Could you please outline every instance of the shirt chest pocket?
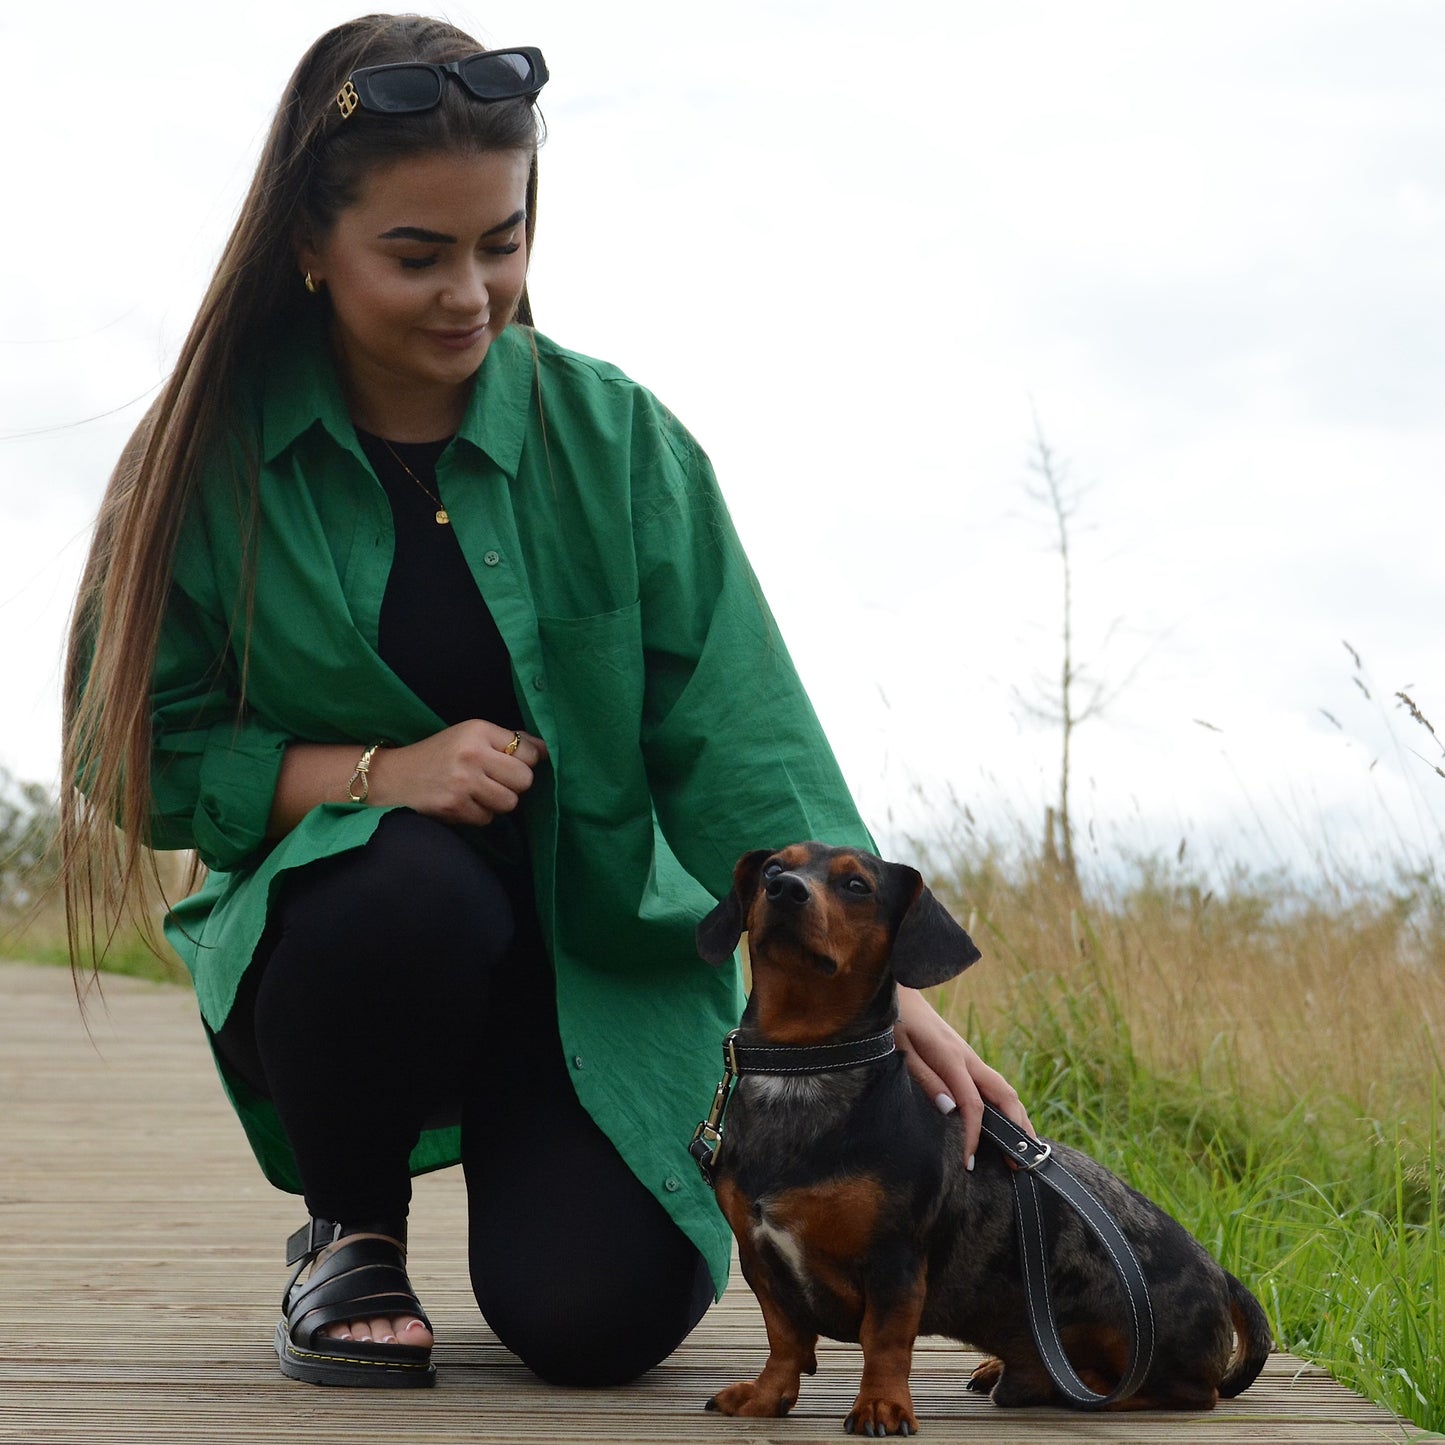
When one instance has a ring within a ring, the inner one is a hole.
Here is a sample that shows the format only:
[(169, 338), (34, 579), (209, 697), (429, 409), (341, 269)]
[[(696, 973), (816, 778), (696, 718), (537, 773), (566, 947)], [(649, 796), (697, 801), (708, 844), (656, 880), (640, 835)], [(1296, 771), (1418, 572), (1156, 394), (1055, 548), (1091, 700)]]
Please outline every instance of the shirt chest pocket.
[(644, 679), (640, 601), (613, 611), (581, 617), (541, 617), (537, 624), (544, 671), (533, 681), (545, 689), (554, 735), (548, 738), (560, 787), (566, 792), (568, 810), (598, 818), (616, 818), (648, 804), (640, 741)]

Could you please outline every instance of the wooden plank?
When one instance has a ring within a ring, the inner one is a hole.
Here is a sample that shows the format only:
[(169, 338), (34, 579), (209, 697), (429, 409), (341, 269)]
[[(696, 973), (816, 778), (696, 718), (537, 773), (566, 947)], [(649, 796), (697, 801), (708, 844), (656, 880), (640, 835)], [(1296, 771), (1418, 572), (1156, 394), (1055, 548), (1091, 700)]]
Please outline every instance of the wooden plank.
[[(746, 1289), (737, 1283), (672, 1359), (630, 1388), (596, 1393), (542, 1385), (498, 1344), (478, 1315), (466, 1283), (464, 1194), (459, 1170), (419, 1179), (413, 1211), (411, 1270), (438, 1328), (439, 1386), (419, 1393), (324, 1390), (285, 1380), (276, 1369), (270, 1343), (283, 1272), (282, 1240), (300, 1220), (299, 1203), (262, 1182), (216, 1081), (190, 997), (182, 990), (123, 979), (106, 980), (104, 1007), (92, 1007), (88, 1040), (64, 971), (0, 963), (0, 1441), (40, 1445), (129, 1445), (133, 1442), (264, 1442), (292, 1439), (327, 1445), (383, 1438), (419, 1442), (776, 1441), (797, 1445), (840, 1440), (860, 1365), (857, 1347), (828, 1344), (796, 1410), (786, 1421), (734, 1421), (703, 1413), (702, 1403), (723, 1384), (755, 1373), (767, 1351), (760, 1318)], [(1255, 1388), (1207, 1415), (1084, 1416), (1061, 1411), (1003, 1412), (961, 1388), (977, 1356), (941, 1340), (920, 1341), (912, 1385), (929, 1442), (1206, 1441), (1226, 1445), (1399, 1441), (1416, 1432), (1296, 1358), (1276, 1354)]]

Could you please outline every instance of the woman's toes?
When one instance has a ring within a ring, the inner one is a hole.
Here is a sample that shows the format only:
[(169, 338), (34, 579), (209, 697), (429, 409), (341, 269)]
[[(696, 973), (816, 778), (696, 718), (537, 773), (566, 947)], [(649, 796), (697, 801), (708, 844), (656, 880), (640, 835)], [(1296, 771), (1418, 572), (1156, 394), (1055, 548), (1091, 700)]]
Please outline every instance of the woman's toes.
[(323, 1338), (384, 1345), (395, 1344), (428, 1347), (433, 1343), (433, 1336), (423, 1321), (414, 1317), (400, 1317), (395, 1319), (379, 1318), (361, 1319), (329, 1325), (323, 1332)]

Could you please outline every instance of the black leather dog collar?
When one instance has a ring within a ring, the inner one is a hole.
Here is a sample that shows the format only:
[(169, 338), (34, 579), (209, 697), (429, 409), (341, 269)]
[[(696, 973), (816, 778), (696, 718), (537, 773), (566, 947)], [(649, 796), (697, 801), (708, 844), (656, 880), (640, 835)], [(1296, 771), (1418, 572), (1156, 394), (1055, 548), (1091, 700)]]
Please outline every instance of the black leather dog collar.
[(791, 1075), (820, 1073), (856, 1067), (886, 1058), (896, 1050), (893, 1025), (858, 1040), (809, 1046), (747, 1045), (739, 1043), (731, 1033), (724, 1042), (725, 1063), (729, 1063), (728, 1052), (730, 1047), (732, 1070), (735, 1074)]
[(811, 1046), (743, 1045), (737, 1042), (739, 1030), (730, 1031), (723, 1041), (724, 1074), (718, 1085), (708, 1117), (698, 1125), (687, 1148), (708, 1187), (714, 1186), (714, 1159), (723, 1139), (722, 1122), (734, 1083), (744, 1073), (780, 1076), (795, 1076), (837, 1071), (880, 1061), (896, 1051), (892, 1024), (885, 1029), (857, 1040)]

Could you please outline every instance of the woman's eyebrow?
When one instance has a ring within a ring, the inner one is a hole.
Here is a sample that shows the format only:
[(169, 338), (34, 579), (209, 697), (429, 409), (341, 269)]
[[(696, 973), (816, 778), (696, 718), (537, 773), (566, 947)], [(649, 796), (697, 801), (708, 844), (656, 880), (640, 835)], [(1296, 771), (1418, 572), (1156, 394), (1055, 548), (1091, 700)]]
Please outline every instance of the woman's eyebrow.
[(377, 240), (407, 240), (437, 244), (455, 244), (457, 237), (413, 226), (398, 226), (378, 235)]
[[(434, 244), (456, 244), (457, 237), (415, 226), (398, 226), (378, 235), (378, 240), (406, 240)], [(518, 210), (503, 221), (483, 232), (483, 236), (489, 237), (512, 229), (523, 222), (527, 216), (525, 210)]]
[(483, 236), (492, 236), (512, 229), (526, 220), (526, 211), (522, 209), (517, 211), (497, 225), (484, 232)]

